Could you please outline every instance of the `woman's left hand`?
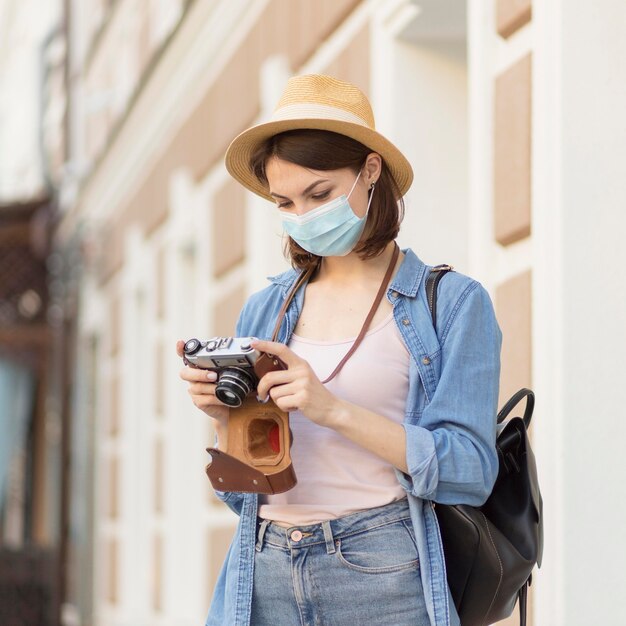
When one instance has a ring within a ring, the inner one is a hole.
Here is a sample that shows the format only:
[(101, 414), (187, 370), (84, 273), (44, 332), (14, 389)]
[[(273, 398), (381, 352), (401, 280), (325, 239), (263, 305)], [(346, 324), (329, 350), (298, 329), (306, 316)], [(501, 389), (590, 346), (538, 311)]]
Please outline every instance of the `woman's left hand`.
[(260, 381), (257, 389), (259, 398), (264, 399), (269, 395), (280, 409), (286, 411), (292, 411), (299, 410), (309, 419), (323, 426), (330, 426), (334, 415), (340, 404), (339, 399), (327, 390), (315, 374), (308, 362), (298, 356), (286, 345), (275, 342), (256, 340), (251, 344), (255, 349), (274, 355), (284, 362), (288, 369), (270, 372), (265, 375)]

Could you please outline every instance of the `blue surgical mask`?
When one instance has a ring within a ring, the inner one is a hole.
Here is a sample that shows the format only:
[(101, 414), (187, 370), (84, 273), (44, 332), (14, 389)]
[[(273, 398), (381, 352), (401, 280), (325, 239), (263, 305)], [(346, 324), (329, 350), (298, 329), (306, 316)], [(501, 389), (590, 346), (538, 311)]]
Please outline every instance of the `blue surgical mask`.
[(344, 194), (300, 216), (284, 211), (280, 211), (285, 232), (304, 249), (317, 256), (344, 256), (350, 253), (359, 241), (365, 225), (373, 194), (372, 188), (365, 215), (361, 218), (357, 217), (351, 207), (348, 200), (354, 189), (361, 174), (360, 170), (348, 196)]

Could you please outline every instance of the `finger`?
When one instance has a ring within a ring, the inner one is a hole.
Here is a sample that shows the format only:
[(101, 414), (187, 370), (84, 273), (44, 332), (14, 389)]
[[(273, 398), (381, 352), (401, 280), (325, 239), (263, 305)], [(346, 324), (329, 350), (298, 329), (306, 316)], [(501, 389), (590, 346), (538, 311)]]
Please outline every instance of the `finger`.
[(176, 343), (176, 351), (178, 356), (181, 357), (183, 356), (183, 350), (185, 343), (186, 342), (182, 340), (178, 340)]
[(295, 354), (289, 347), (284, 344), (277, 342), (259, 340), (255, 340), (251, 342), (252, 347), (263, 352), (266, 352), (280, 358), (288, 367), (299, 363), (303, 360)]
[(208, 406), (217, 406), (230, 408), (215, 396), (215, 394), (200, 387), (193, 389), (190, 387), (188, 390), (190, 396), (194, 399), (202, 399), (203, 403)]
[(206, 381), (215, 382), (217, 379), (217, 374), (215, 371), (189, 367), (185, 367), (180, 370), (179, 377), (188, 382), (208, 382)]
[(200, 394), (198, 395), (191, 395), (191, 398), (195, 406), (200, 409), (207, 408), (214, 406), (226, 406), (213, 396)]
[(298, 390), (296, 383), (292, 383), (288, 385), (278, 385), (270, 389), (269, 395), (272, 400), (277, 400), (280, 398), (287, 398), (288, 396), (292, 396), (296, 394)]
[(210, 395), (215, 396), (216, 385), (208, 383), (196, 383), (189, 384), (188, 391), (191, 395)]
[(266, 398), (270, 389), (271, 388), (277, 385), (283, 385), (292, 382), (294, 379), (294, 375), (292, 371), (288, 370), (276, 370), (278, 371), (273, 371), (266, 374), (262, 377), (257, 387), (257, 393), (259, 397)]
[(284, 390), (284, 386), (274, 388), (270, 391), (270, 395), (276, 406), (282, 410), (287, 412), (299, 410), (299, 404), (296, 396), (293, 391), (287, 392)]

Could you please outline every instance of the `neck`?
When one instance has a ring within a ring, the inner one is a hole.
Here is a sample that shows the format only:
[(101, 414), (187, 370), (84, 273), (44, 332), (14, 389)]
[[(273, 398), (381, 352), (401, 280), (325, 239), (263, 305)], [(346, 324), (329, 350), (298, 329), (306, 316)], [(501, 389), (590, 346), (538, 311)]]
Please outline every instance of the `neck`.
[(389, 242), (382, 253), (374, 258), (362, 260), (358, 254), (353, 252), (343, 257), (323, 257), (316, 280), (340, 283), (359, 281), (380, 281), (384, 275), (392, 258), (395, 242)]

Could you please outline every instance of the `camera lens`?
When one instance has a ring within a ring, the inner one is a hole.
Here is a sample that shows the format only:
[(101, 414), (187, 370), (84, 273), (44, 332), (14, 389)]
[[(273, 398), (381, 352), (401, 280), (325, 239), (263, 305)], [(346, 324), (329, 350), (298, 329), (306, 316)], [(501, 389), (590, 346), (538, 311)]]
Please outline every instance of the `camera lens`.
[(231, 407), (239, 407), (255, 385), (255, 378), (251, 371), (245, 369), (233, 367), (223, 369), (216, 387), (215, 395), (218, 399), (225, 404)]

